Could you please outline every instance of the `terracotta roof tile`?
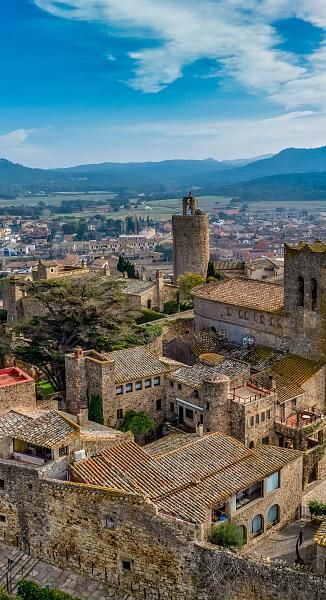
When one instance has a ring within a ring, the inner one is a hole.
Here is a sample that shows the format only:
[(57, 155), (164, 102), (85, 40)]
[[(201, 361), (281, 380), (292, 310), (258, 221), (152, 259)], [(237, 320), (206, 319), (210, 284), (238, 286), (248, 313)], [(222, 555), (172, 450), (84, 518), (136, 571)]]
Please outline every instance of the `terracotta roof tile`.
[(325, 364), (324, 360), (316, 361), (293, 354), (290, 354), (286, 356), (272, 367), (273, 373), (280, 375), (291, 381), (293, 381), (300, 386), (319, 371)]
[(226, 359), (214, 366), (210, 366), (198, 363), (192, 366), (185, 366), (178, 369), (169, 375), (169, 378), (174, 381), (195, 387), (199, 387), (203, 385), (203, 381), (209, 379), (215, 375), (223, 374), (231, 378), (231, 379), (243, 373), (247, 373), (248, 367), (245, 363), (234, 360)]
[(115, 379), (116, 383), (121, 383), (153, 376), (161, 374), (169, 370), (167, 366), (162, 363), (159, 359), (143, 347), (137, 347), (124, 350), (114, 351), (105, 355), (107, 358), (115, 361)]
[(152, 456), (133, 442), (121, 444), (94, 457), (75, 463), (72, 467), (72, 473), (76, 479), (87, 484), (100, 485), (128, 492), (140, 493), (156, 505), (160, 512), (192, 522), (204, 522), (207, 516), (207, 511), (216, 503), (226, 499), (279, 469), (302, 455), (298, 451), (266, 446), (258, 447), (251, 450), (233, 438), (217, 433), (201, 437), (195, 436), (186, 443), (175, 447), (157, 455)]
[[(79, 431), (79, 427), (68, 420), (58, 412), (54, 411), (49, 411), (35, 418), (26, 416), (21, 423), (13, 426), (11, 431), (7, 430), (7, 435), (32, 444), (48, 448), (52, 448), (62, 444), (69, 437)], [(3, 419), (0, 419), (0, 424)]]
[(195, 297), (225, 304), (228, 304), (270, 313), (278, 313), (282, 312), (284, 304), (284, 292), (283, 287), (277, 284), (270, 282), (251, 280), (236, 277), (231, 279), (219, 282), (196, 287), (193, 291)]

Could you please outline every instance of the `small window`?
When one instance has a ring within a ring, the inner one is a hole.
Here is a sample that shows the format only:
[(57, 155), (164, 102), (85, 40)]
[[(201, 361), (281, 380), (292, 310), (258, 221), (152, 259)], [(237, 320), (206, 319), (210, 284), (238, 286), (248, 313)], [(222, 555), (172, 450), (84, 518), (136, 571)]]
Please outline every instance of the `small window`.
[(260, 535), (263, 531), (263, 519), (262, 515), (256, 515), (252, 521), (251, 529), (251, 533), (255, 535)]
[(268, 436), (263, 438), (262, 439), (262, 444), (264, 445), (268, 445), (269, 443), (269, 438)]
[(265, 324), (265, 319), (264, 315), (260, 315), (260, 322), (261, 324)]
[(170, 387), (174, 388), (172, 387), (174, 387), (174, 382), (172, 381), (170, 381)]
[(255, 448), (254, 447), (254, 442), (252, 441), (250, 441), (249, 445), (249, 449)]
[(191, 419), (189, 420), (193, 420), (193, 411), (189, 409), (186, 409), (186, 418)]
[(0, 489), (4, 489), (5, 485), (5, 483), (3, 479), (0, 479)]
[(155, 377), (153, 380), (154, 386), (159, 386), (161, 382), (161, 381), (160, 377)]
[(261, 418), (261, 422), (264, 422), (265, 420), (265, 412), (262, 412), (260, 418)]
[(194, 397), (196, 398), (200, 397), (199, 396), (198, 390), (194, 390)]
[(123, 570), (126, 570), (130, 571), (131, 569), (131, 561), (123, 560), (122, 562), (122, 566)]
[(135, 384), (135, 390), (137, 391), (142, 390), (142, 381), (137, 381)]
[(279, 521), (279, 506), (276, 504), (275, 504), (269, 508), (267, 515), (267, 521), (270, 526), (277, 524)]
[(174, 403), (172, 402), (170, 402), (170, 412), (174, 412), (175, 408)]
[(250, 426), (252, 426), (253, 428), (254, 424), (254, 416), (251, 416), (250, 419)]
[(120, 395), (123, 394), (123, 386), (119, 385), (120, 386), (116, 386), (116, 395)]
[(182, 390), (182, 386), (179, 382), (178, 385), (178, 390)]
[(133, 391), (133, 385), (132, 383), (128, 383), (127, 385), (126, 383), (125, 389), (126, 393), (129, 393)]
[(59, 455), (60, 457), (68, 455), (68, 446), (64, 446), (64, 447), (59, 448)]
[(0, 514), (0, 522), (2, 523), (6, 522), (6, 518), (5, 515)]
[(297, 301), (297, 305), (300, 307), (304, 307), (304, 292), (305, 294), (304, 285), (304, 280), (302, 276), (299, 276), (298, 278), (298, 282)]
[(267, 419), (269, 420), (271, 417), (271, 411), (269, 410), (267, 410), (266, 415)]
[(150, 379), (145, 379), (144, 386), (146, 388), (150, 388), (152, 385), (152, 380)]
[(239, 318), (243, 318), (243, 311), (241, 310), (239, 310), (239, 314), (238, 312), (239, 316)]
[(256, 414), (255, 419), (256, 424), (259, 424), (259, 414)]
[(209, 411), (210, 407), (210, 403), (208, 402), (206, 402), (206, 410)]
[(117, 412), (117, 419), (120, 420), (123, 418), (123, 409), (118, 409)]
[(267, 493), (280, 488), (280, 471), (278, 471), (266, 478), (266, 491)]
[(161, 399), (157, 399), (159, 400), (156, 400), (156, 410), (161, 410)]
[(116, 524), (114, 519), (111, 516), (105, 515), (102, 521), (103, 525), (105, 528), (114, 529), (116, 528)]

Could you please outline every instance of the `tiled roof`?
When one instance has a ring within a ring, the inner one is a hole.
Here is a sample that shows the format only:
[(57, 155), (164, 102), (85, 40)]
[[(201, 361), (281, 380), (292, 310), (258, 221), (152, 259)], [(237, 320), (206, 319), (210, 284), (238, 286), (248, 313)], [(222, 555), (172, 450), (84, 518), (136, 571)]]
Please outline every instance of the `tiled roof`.
[(155, 282), (151, 281), (143, 281), (135, 279), (130, 279), (128, 280), (125, 279), (121, 280), (124, 284), (122, 289), (125, 294), (130, 295), (140, 295), (143, 293), (156, 286)]
[(235, 360), (225, 359), (224, 361), (214, 366), (205, 365), (198, 363), (192, 366), (185, 366), (178, 369), (168, 376), (174, 381), (195, 387), (200, 387), (205, 379), (209, 379), (215, 375), (225, 375), (231, 378), (231, 379), (243, 373), (247, 372), (248, 368), (246, 364)]
[(325, 361), (316, 361), (293, 354), (290, 354), (286, 356), (272, 367), (273, 373), (280, 375), (291, 381), (295, 381), (296, 384), (301, 385), (314, 375), (325, 365)]
[(208, 284), (194, 288), (193, 293), (195, 297), (210, 300), (216, 302), (233, 305), (265, 312), (274, 313), (282, 312), (284, 304), (284, 291), (282, 286), (271, 282), (252, 280), (235, 277), (221, 282)]
[(314, 537), (314, 542), (318, 545), (324, 547), (326, 547), (326, 518), (321, 524), (316, 533)]
[(245, 350), (241, 348), (233, 354), (234, 358), (238, 358), (247, 362), (251, 364), (251, 369), (255, 371), (261, 371), (269, 368), (278, 361), (283, 358), (284, 352), (273, 348), (261, 346), (257, 346), (250, 350)]
[(301, 386), (296, 383), (296, 382), (274, 373), (272, 369), (270, 369), (257, 374), (252, 377), (253, 381), (265, 388), (269, 387), (271, 382), (270, 377), (272, 377), (275, 383), (275, 387), (277, 395), (278, 401), (281, 403), (286, 401), (297, 397), (304, 394), (304, 391)]
[(63, 442), (66, 438), (79, 431), (79, 427), (69, 421), (57, 411), (49, 411), (42, 414), (33, 415), (25, 415), (14, 412), (9, 413), (0, 419), (0, 430), (3, 435), (16, 438), (23, 441), (43, 447), (51, 448), (56, 446)]
[(106, 357), (115, 361), (115, 379), (116, 383), (121, 383), (153, 376), (166, 372), (168, 369), (161, 361), (143, 347), (137, 347), (124, 350), (115, 351), (106, 354)]
[(155, 504), (160, 512), (192, 522), (204, 522), (210, 507), (226, 499), (279, 469), (301, 455), (299, 451), (267, 446), (258, 447), (250, 450), (233, 438), (216, 433), (201, 437), (195, 436), (186, 443), (172, 443), (172, 449), (167, 445), (164, 452), (164, 441), (161, 447), (164, 453), (147, 452), (132, 442), (121, 444), (94, 457), (77, 462), (71, 467), (73, 478), (83, 483), (103, 486), (127, 492), (140, 493)]
[(196, 439), (196, 434), (192, 433), (171, 433), (143, 447), (143, 449), (149, 456), (154, 457), (161, 455), (181, 447), (188, 444)]

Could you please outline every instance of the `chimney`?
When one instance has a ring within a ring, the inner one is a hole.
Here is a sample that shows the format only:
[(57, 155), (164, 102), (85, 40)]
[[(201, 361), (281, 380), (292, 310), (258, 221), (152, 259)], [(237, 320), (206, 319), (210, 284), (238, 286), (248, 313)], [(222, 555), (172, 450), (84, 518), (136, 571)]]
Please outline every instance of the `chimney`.
[(77, 346), (74, 350), (74, 354), (76, 359), (79, 360), (83, 358), (84, 356), (84, 352), (82, 348), (78, 347)]
[(201, 439), (204, 435), (204, 429), (203, 424), (198, 424), (196, 427), (196, 433)]

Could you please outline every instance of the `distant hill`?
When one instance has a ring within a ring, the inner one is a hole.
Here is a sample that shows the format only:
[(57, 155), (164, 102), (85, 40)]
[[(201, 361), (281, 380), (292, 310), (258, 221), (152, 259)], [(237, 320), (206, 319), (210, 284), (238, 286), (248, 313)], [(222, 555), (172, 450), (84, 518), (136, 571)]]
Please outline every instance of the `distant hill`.
[(313, 172), (311, 173), (290, 173), (265, 177), (244, 182), (240, 182), (219, 187), (215, 190), (219, 194), (233, 197), (245, 202), (254, 201), (283, 201), (303, 200), (307, 201), (312, 200), (326, 200), (326, 172)]
[[(0, 196), (29, 192), (36, 193), (42, 191), (49, 193), (59, 191), (91, 191), (98, 190), (113, 191), (126, 190), (131, 193), (150, 192), (180, 194), (192, 187), (209, 194), (221, 190), (236, 196), (248, 195), (259, 190), (263, 193), (262, 185), (266, 185), (269, 190), (278, 188), (277, 193), (286, 200), (291, 195), (305, 191), (314, 197), (324, 190), (317, 190), (317, 182), (312, 173), (326, 173), (326, 146), (313, 149), (304, 149), (288, 148), (273, 156), (253, 160), (249, 159), (240, 159), (236, 161), (217, 161), (211, 158), (204, 160), (171, 160), (159, 162), (129, 163), (106, 163), (81, 165), (69, 168), (52, 170), (29, 168), (0, 158)], [(274, 176), (278, 177), (277, 181), (260, 181)], [(293, 174), (305, 174), (304, 178), (293, 178)], [(291, 183), (301, 187), (296, 190), (291, 188)], [(252, 186), (245, 186), (243, 182), (252, 182)], [(309, 192), (309, 180), (312, 187)], [(279, 177), (288, 174), (287, 178)]]

